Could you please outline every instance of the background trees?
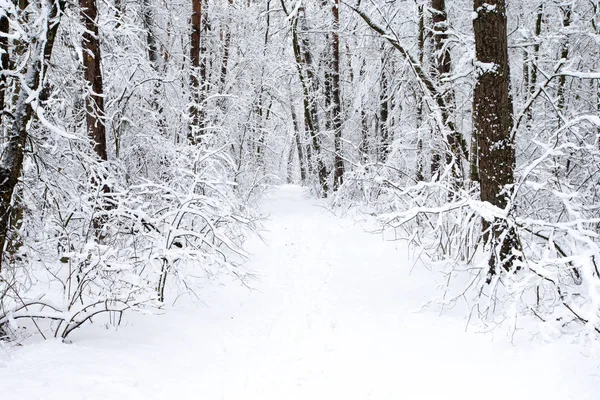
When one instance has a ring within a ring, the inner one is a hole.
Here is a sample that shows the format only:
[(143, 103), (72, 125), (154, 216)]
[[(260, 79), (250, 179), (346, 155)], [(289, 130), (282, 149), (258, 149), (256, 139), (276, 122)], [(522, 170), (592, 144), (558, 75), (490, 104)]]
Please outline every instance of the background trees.
[[(598, 136), (600, 97), (598, 69), (598, 4), (581, 0), (564, 2), (424, 1), (189, 0), (81, 1), (77, 4), (59, 1), (23, 2), (0, 0), (0, 98), (3, 147), (0, 172), (1, 324), (17, 309), (25, 319), (51, 307), (56, 312), (53, 332), (66, 335), (95, 311), (109, 312), (160, 305), (172, 291), (193, 292), (203, 280), (226, 270), (243, 278), (240, 245), (253, 220), (249, 206), (264, 184), (286, 181), (310, 186), (318, 196), (333, 196), (333, 205), (359, 205), (379, 217), (385, 231), (408, 237), (432, 260), (442, 261), (449, 278), (467, 265), (472, 303), (496, 297), (501, 286), (520, 311), (548, 320), (577, 320), (590, 329), (597, 329), (593, 316), (600, 297), (596, 291)], [(36, 288), (50, 281), (57, 289), (41, 303)], [(493, 308), (488, 303), (478, 309), (482, 315)], [(100, 220), (103, 233), (95, 236)]]

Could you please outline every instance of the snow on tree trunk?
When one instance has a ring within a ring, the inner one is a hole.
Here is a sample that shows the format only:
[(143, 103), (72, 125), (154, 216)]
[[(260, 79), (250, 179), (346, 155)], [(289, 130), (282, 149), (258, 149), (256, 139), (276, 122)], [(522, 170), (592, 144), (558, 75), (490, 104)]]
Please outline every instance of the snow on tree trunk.
[(341, 142), (342, 140), (342, 116), (341, 101), (340, 78), (340, 46), (339, 31), (340, 27), (339, 16), (339, 0), (336, 0), (332, 6), (333, 22), (333, 37), (332, 44), (333, 50), (332, 67), (332, 97), (333, 107), (332, 111), (333, 119), (334, 141), (334, 177), (333, 190), (336, 191), (343, 182), (344, 168), (344, 162), (341, 154), (342, 150)]
[[(481, 200), (503, 209), (510, 207), (511, 186), (514, 182), (515, 148), (511, 135), (513, 107), (509, 89), (510, 76), (508, 54), (506, 5), (505, 0), (474, 0), (475, 17), (473, 21), (476, 50), (476, 72), (477, 76), (473, 101), (473, 116), (474, 130), (478, 140), (479, 157), (478, 161), (479, 169)], [(514, 228), (507, 225), (506, 221), (497, 218), (493, 221), (484, 220), (483, 227), (485, 239), (491, 243), (491, 253), (489, 264), (489, 276), (497, 275), (499, 267), (510, 269), (514, 260), (513, 250), (517, 249), (517, 240)]]

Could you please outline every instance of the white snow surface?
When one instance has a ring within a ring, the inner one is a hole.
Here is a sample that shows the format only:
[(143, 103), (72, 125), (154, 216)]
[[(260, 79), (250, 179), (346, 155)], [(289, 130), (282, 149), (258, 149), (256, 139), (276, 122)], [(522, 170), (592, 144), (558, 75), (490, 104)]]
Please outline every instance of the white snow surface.
[(259, 275), (249, 290), (235, 280), (206, 289), (201, 295), (204, 304), (177, 303), (163, 315), (133, 315), (117, 331), (90, 324), (72, 335), (73, 344), (64, 344), (57, 340), (36, 341), (17, 348), (0, 350), (0, 396), (1, 400), (167, 399), (255, 399), (270, 400), (428, 399), (597, 400), (600, 392), (600, 360), (584, 347), (561, 340), (545, 343), (534, 338), (512, 341), (504, 335), (467, 332), (462, 316), (436, 313), (420, 307), (434, 295), (434, 284), (427, 270), (413, 266), (402, 242), (384, 242), (380, 236), (367, 233), (350, 219), (337, 218), (298, 186), (277, 187), (262, 202), (262, 210), (269, 215), (262, 240), (251, 238), (246, 246), (251, 255), (248, 267)]

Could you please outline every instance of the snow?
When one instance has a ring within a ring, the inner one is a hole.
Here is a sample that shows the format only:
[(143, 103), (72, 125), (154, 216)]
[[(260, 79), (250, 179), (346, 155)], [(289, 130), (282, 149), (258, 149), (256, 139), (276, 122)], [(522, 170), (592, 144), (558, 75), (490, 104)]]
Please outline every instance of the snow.
[(403, 242), (384, 242), (381, 237), (367, 233), (349, 219), (338, 218), (297, 186), (284, 186), (273, 190), (262, 202), (262, 210), (269, 215), (262, 240), (253, 237), (246, 246), (251, 256), (248, 266), (260, 276), (249, 283), (252, 291), (233, 280), (217, 287), (211, 287), (201, 294), (204, 304), (178, 302), (163, 315), (137, 315), (115, 332), (94, 324), (72, 334), (72, 345), (53, 340), (29, 343), (19, 348), (0, 350), (0, 386), (5, 400), (156, 399), (316, 399), (511, 399), (576, 400), (597, 399), (600, 388), (600, 361), (582, 346), (560, 340), (547, 343), (521, 332), (512, 343), (504, 334), (465, 332), (465, 319), (450, 312), (441, 315), (420, 307), (434, 295), (435, 284), (428, 270), (412, 265)]

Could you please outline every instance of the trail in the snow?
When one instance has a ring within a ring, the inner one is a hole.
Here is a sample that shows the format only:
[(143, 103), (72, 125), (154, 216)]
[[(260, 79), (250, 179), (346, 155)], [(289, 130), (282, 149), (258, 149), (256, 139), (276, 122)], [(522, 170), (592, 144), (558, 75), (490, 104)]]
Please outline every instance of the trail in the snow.
[(0, 396), (3, 400), (58, 399), (62, 400), (97, 399), (220, 399), (261, 400), (439, 399), (584, 400), (597, 399), (600, 388), (599, 360), (583, 356), (562, 342), (549, 345), (527, 343), (514, 346), (504, 339), (492, 341), (487, 336), (464, 332), (464, 320), (417, 310), (433, 293), (432, 281), (417, 268), (412, 275), (406, 249), (398, 242), (385, 242), (347, 220), (337, 218), (296, 186), (283, 186), (263, 201), (262, 210), (270, 215), (262, 241), (253, 238), (247, 245), (251, 255), (250, 268), (260, 274), (251, 291), (234, 282), (204, 292), (206, 306), (176, 307), (164, 316), (144, 316), (117, 331), (81, 330), (71, 346), (52, 341), (34, 344), (13, 352), (6, 361), (0, 361)]

